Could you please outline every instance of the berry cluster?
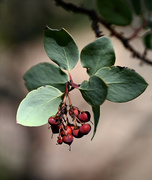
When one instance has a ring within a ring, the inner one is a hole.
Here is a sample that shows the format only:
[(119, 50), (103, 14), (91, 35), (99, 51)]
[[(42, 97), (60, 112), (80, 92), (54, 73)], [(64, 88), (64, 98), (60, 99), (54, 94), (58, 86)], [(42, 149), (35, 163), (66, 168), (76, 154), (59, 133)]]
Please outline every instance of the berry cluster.
[[(78, 108), (73, 106), (72, 105), (71, 103), (68, 107), (65, 103), (62, 102), (58, 109), (58, 111), (54, 117), (50, 117), (48, 120), (48, 122), (52, 131), (52, 135), (54, 134), (58, 134), (57, 140), (57, 144), (61, 144), (64, 143), (69, 145), (69, 150), (71, 150), (71, 146), (70, 146), (74, 139), (74, 137), (76, 138), (80, 138), (89, 133), (91, 129), (91, 125), (86, 122), (89, 122), (90, 120), (91, 115), (90, 114), (88, 111), (82, 111)], [(70, 122), (69, 120), (70, 118)]]

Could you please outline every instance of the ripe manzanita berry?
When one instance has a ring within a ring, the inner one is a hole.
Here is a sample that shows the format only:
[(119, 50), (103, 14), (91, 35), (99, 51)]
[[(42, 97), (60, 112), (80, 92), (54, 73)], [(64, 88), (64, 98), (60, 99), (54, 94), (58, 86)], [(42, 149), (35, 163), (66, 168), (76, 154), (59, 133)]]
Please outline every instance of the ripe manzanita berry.
[(74, 115), (77, 116), (79, 115), (79, 110), (77, 109), (70, 109), (69, 111), (69, 115), (72, 116)]
[[(71, 143), (73, 142), (74, 138), (80, 138), (89, 133), (91, 129), (91, 127), (88, 123), (87, 125), (86, 122), (90, 121), (90, 117), (91, 117), (90, 113), (87, 111), (82, 111), (78, 108), (74, 106), (72, 106), (70, 98), (69, 99), (69, 108), (67, 108), (67, 106), (65, 102), (66, 99), (65, 99), (68, 95), (69, 94), (65, 94), (63, 101), (58, 108), (58, 110), (54, 117), (50, 117), (47, 122), (51, 125), (48, 127), (52, 129), (52, 138), (54, 133), (55, 134), (58, 133), (57, 140), (57, 145), (59, 144), (60, 146), (63, 142), (64, 143), (69, 145), (69, 151), (71, 151)], [(66, 113), (68, 112), (69, 114)], [(70, 120), (71, 118), (71, 122)]]
[(55, 134), (59, 133), (59, 126), (57, 125), (51, 125), (51, 129), (53, 134)]
[(71, 145), (71, 144), (73, 141), (73, 135), (69, 134), (65, 136), (64, 135), (62, 139), (65, 144)]
[(67, 125), (70, 126), (72, 130), (72, 132), (75, 128), (76, 127), (72, 124)]
[(85, 124), (83, 125), (79, 128), (79, 129), (82, 134), (85, 135), (89, 133), (91, 129), (91, 126), (89, 124)]
[(81, 122), (86, 122), (90, 121), (90, 117), (91, 117), (90, 113), (87, 111), (85, 111), (80, 114), (78, 115), (80, 116), (78, 116)]
[(66, 126), (64, 131), (62, 128), (61, 133), (61, 135), (64, 136), (70, 134), (72, 134), (72, 130), (70, 126)]
[(84, 135), (80, 132), (79, 128), (75, 129), (73, 129), (72, 134), (75, 138), (80, 138)]
[(74, 109), (74, 113), (76, 117), (77, 116), (79, 115), (79, 110), (78, 109)]
[(58, 117), (51, 117), (48, 119), (48, 123), (51, 125), (59, 125), (60, 121), (60, 118)]
[(63, 141), (60, 137), (57, 141), (58, 144), (62, 144), (63, 142)]

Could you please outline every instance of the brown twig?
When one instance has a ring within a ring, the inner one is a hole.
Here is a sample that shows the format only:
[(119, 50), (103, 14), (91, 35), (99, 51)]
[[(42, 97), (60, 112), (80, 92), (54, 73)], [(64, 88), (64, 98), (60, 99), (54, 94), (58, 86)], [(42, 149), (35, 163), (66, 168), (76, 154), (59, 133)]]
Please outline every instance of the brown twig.
[[(142, 54), (137, 51), (129, 42), (132, 38), (127, 38), (122, 35), (122, 33), (117, 32), (113, 27), (113, 26), (106, 21), (101, 17), (98, 16), (95, 11), (86, 9), (82, 7), (79, 7), (71, 3), (67, 3), (62, 0), (55, 0), (57, 6), (61, 6), (63, 8), (68, 11), (71, 11), (75, 13), (79, 13), (85, 15), (87, 15), (92, 21), (92, 28), (95, 33), (95, 34), (97, 38), (102, 36), (102, 33), (99, 28), (99, 23), (101, 23), (103, 25), (110, 31), (111, 35), (115, 36), (116, 38), (120, 40), (124, 47), (129, 50), (132, 54), (133, 57), (139, 59), (143, 62), (147, 64), (152, 65), (152, 60), (151, 60), (147, 58)], [(137, 31), (136, 33), (138, 33)]]
[(140, 31), (144, 30), (142, 29), (146, 27), (148, 22), (146, 22), (148, 21), (143, 18), (143, 23), (139, 28), (135, 29), (133, 33), (128, 39), (129, 41), (137, 37)]

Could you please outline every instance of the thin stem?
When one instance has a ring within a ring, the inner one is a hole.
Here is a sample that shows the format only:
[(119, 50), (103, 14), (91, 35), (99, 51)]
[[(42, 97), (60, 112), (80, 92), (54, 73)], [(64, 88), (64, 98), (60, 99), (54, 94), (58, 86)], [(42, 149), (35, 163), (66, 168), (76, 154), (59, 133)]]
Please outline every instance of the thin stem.
[(143, 30), (144, 26), (145, 28), (147, 24), (147, 21), (145, 19), (143, 23), (137, 30), (136, 28), (134, 32), (128, 39), (128, 40), (132, 40), (132, 39), (136, 38), (140, 31)]
[(80, 85), (73, 82), (73, 80), (71, 74), (69, 73), (70, 82), (68, 83), (74, 88), (79, 88)]
[(76, 121), (75, 117), (73, 121), (74, 124), (74, 127), (78, 127)]
[(68, 94), (69, 106), (72, 107), (72, 103), (70, 98)]
[(68, 83), (64, 84), (66, 85), (66, 89), (62, 103), (65, 104), (66, 102), (66, 98), (68, 94)]
[(82, 125), (85, 124), (81, 122), (78, 117), (75, 116), (75, 117), (80, 124)]
[(71, 75), (70, 72), (68, 72), (71, 84), (72, 82), (73, 84), (73, 80)]

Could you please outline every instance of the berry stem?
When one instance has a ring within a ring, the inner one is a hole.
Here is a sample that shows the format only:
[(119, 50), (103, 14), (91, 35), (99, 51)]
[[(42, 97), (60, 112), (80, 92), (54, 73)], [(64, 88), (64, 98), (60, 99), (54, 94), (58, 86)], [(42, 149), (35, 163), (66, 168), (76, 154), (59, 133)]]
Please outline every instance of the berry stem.
[(64, 125), (62, 123), (61, 127), (65, 134), (66, 135), (68, 134), (66, 133)]
[(69, 151), (71, 151), (71, 145), (69, 145)]
[(72, 103), (70, 98), (68, 94), (69, 106), (70, 107), (72, 107)]
[(74, 88), (79, 88), (80, 85), (73, 82), (73, 80), (71, 74), (69, 73), (70, 82), (68, 83)]
[(77, 127), (76, 119), (73, 120), (74, 124), (74, 127)]
[(67, 95), (68, 95), (68, 83), (64, 84), (66, 85), (66, 90), (64, 94), (64, 97), (62, 103), (65, 104)]
[(82, 125), (85, 124), (81, 122), (78, 117), (75, 116), (75, 117), (80, 124)]

